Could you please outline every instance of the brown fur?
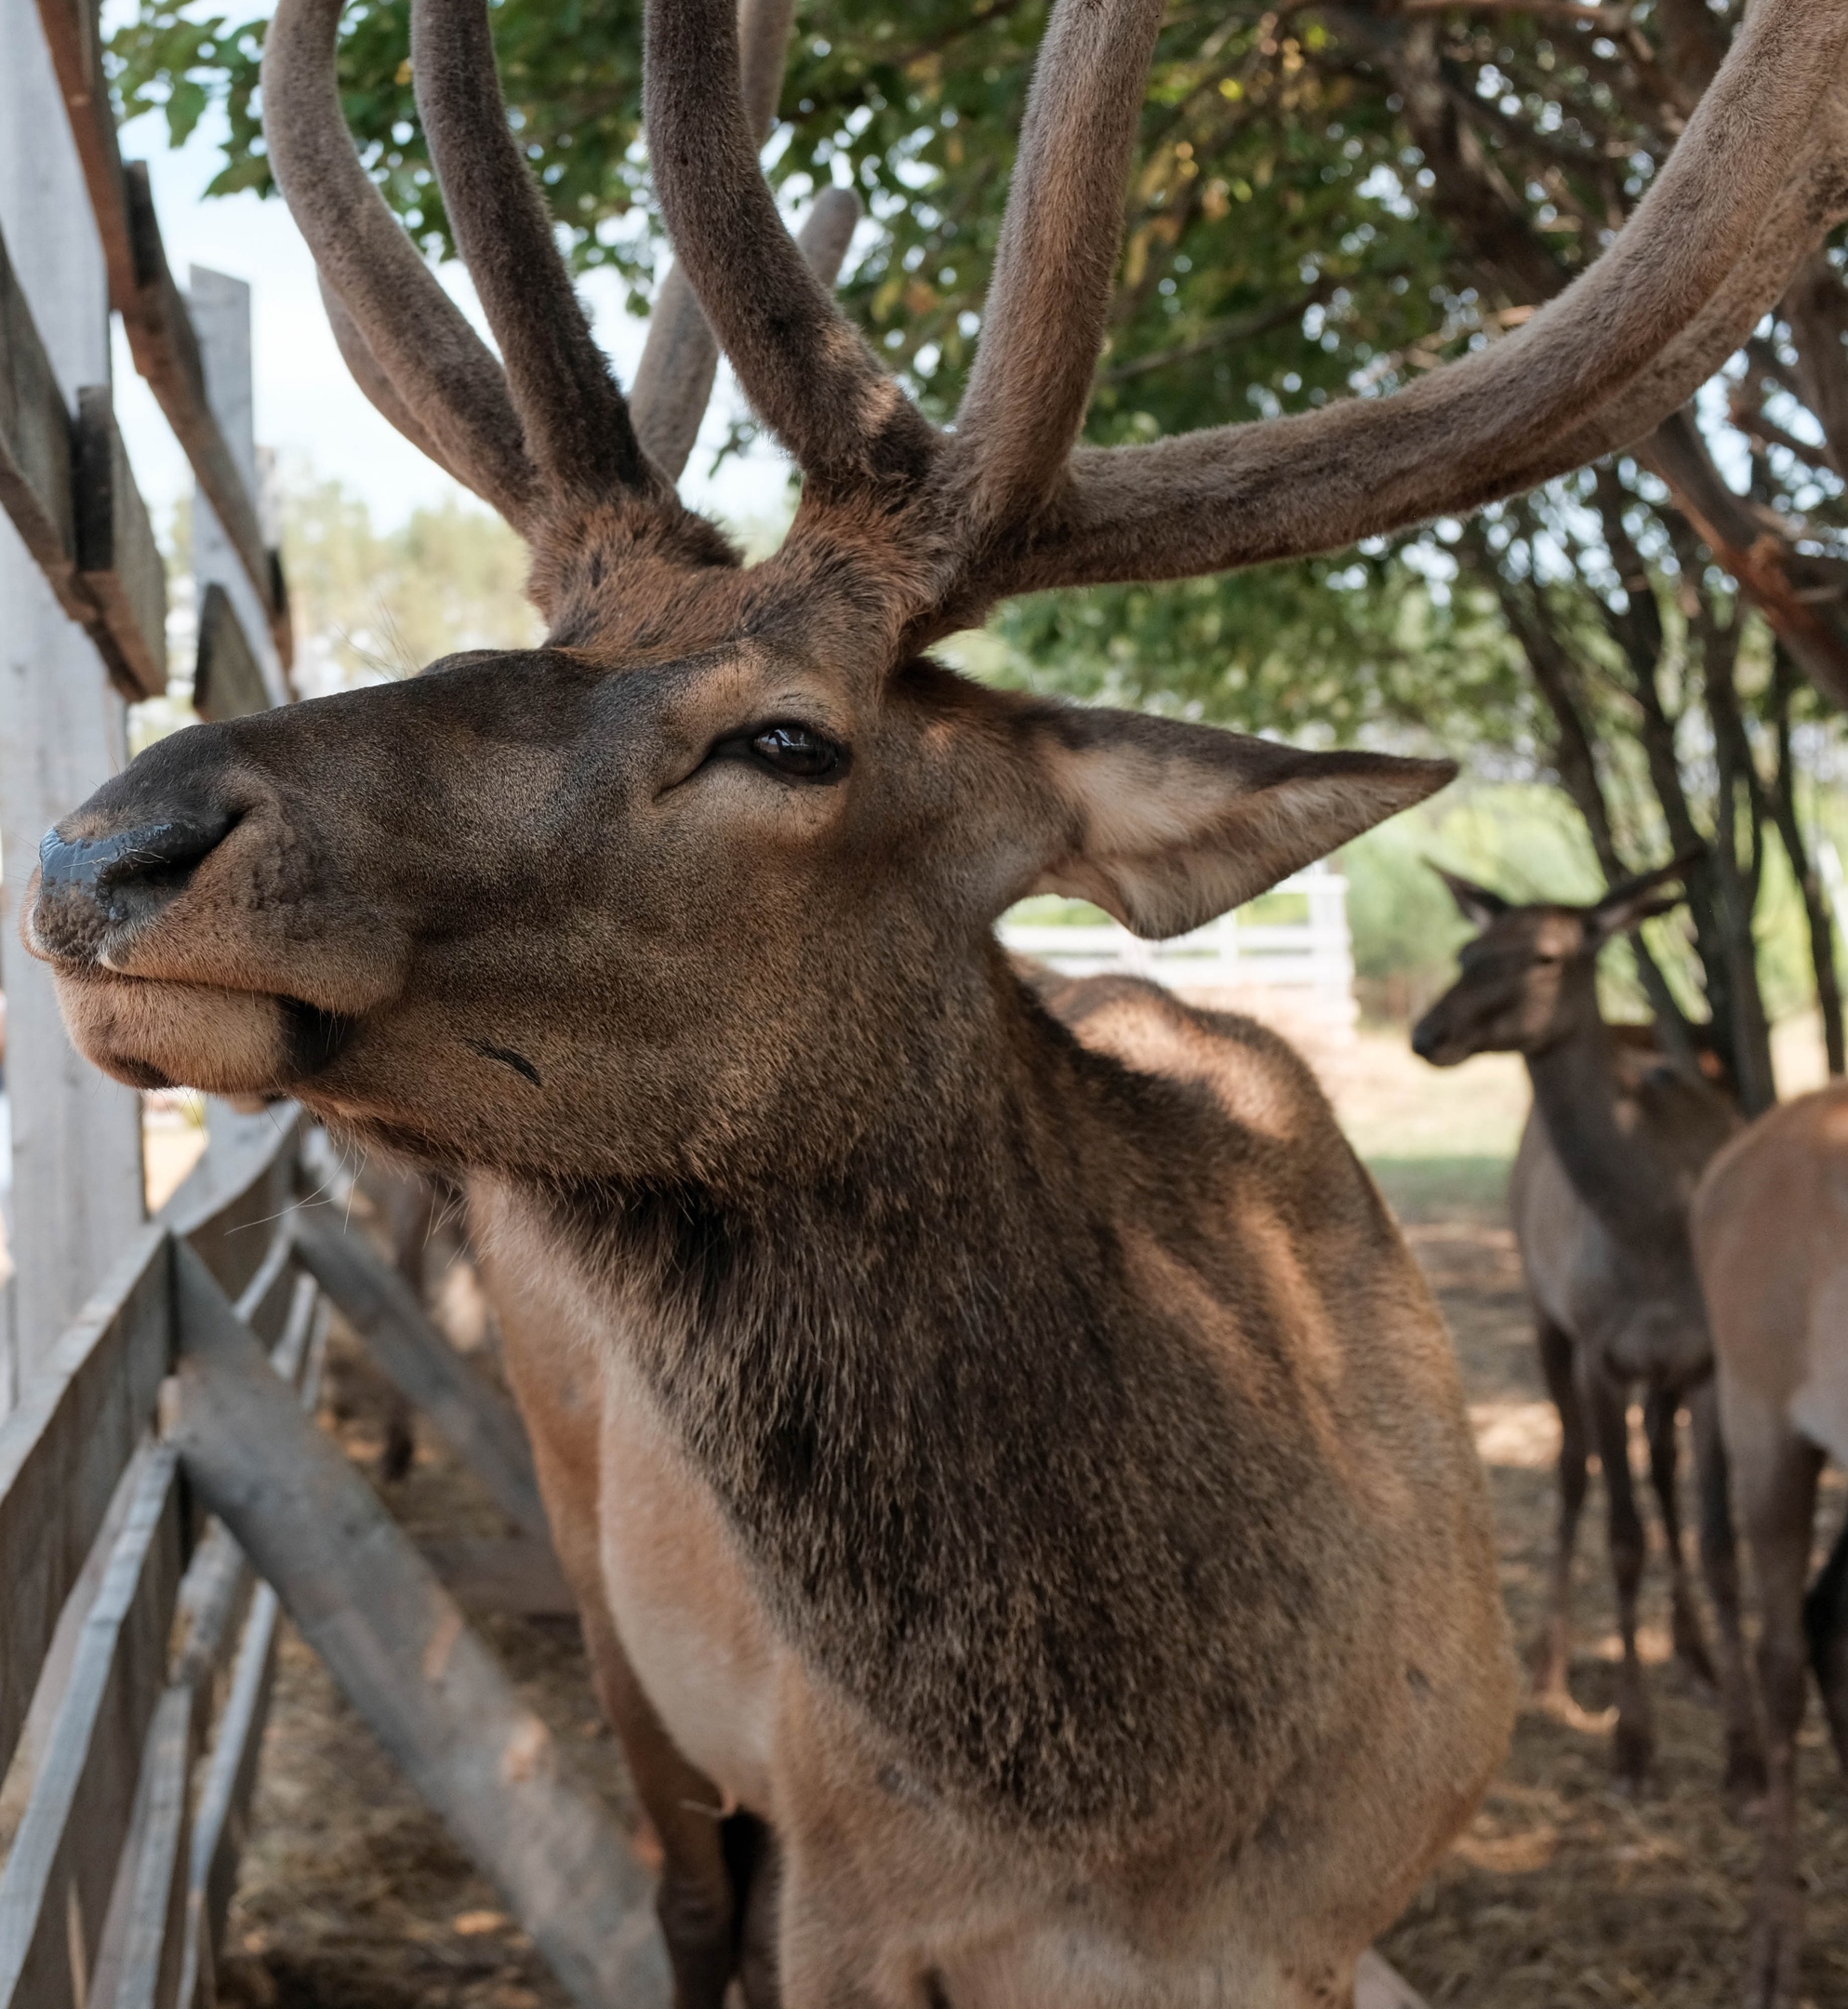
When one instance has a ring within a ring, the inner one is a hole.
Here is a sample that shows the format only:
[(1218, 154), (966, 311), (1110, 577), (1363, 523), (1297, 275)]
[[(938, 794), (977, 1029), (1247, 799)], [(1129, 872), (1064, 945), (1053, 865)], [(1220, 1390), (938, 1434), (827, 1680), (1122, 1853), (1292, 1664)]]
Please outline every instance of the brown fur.
[(1681, 872), (1680, 863), (1616, 887), (1595, 907), (1513, 906), (1465, 879), (1443, 873), (1461, 911), (1482, 930), (1462, 951), (1462, 977), (1415, 1029), (1414, 1048), (1437, 1065), (1453, 1065), (1479, 1051), (1516, 1051), (1525, 1056), (1536, 1096), (1510, 1180), (1510, 1210), (1536, 1322), (1543, 1369), (1562, 1418), (1561, 1520), (1553, 1578), (1553, 1611), (1536, 1669), (1541, 1694), (1566, 1705), (1572, 1559), (1593, 1447), (1605, 1476), (1624, 1651), (1615, 1749), (1618, 1771), (1633, 1786), (1645, 1775), (1654, 1743), (1635, 1632), (1645, 1539), (1634, 1498), (1628, 1444), (1629, 1390), (1640, 1379), (1647, 1391), (1652, 1469), (1669, 1542), (1676, 1649), (1703, 1677), (1712, 1673), (1686, 1574), (1675, 1476), (1677, 1413), (1685, 1402), (1693, 1412), (1702, 1494), (1701, 1552), (1722, 1626), (1732, 1789), (1742, 1793), (1762, 1776), (1745, 1671), (1736, 1567), (1711, 1378), (1711, 1340), (1688, 1241), (1688, 1206), (1700, 1172), (1739, 1125), (1735, 1106), (1704, 1079), (1689, 1079), (1601, 1018), (1595, 963), (1602, 947), (1678, 900), (1661, 889)]
[(1807, 1704), (1806, 1658), (1815, 1673), (1838, 1757), (1848, 1773), (1848, 1531), (1815, 1587), (1807, 1586), (1818, 1478), (1825, 1457), (1848, 1464), (1848, 1086), (1840, 1083), (1764, 1114), (1713, 1161), (1695, 1198), (1693, 1244), (1710, 1312), (1718, 1364), (1722, 1424), (1761, 1618), (1757, 1661), (1769, 1771), (1763, 1851), (1754, 1902), (1744, 1999), (1748, 2009), (1794, 2009), (1801, 1996), (1801, 1907), (1795, 1803), (1798, 1738)]
[(653, 0), (646, 85), (656, 177), (685, 273), (753, 402), (803, 463), (802, 506), (782, 551), (752, 570), (675, 496), (640, 423), (595, 352), (498, 107), (483, 11), (470, 0), (415, 0), (413, 67), (432, 154), (505, 365), (463, 334), (352, 164), (329, 80), (336, 0), (285, 0), (271, 35), (264, 90), (279, 177), (345, 308), (363, 372), (530, 539), (547, 646), (182, 735), (152, 750), (49, 837), (28, 925), (86, 1052), (124, 1076), (298, 1096), (335, 1124), (410, 1158), (465, 1167), (565, 1556), (664, 1853), (666, 1919), (685, 2002), (711, 2009), (732, 1966), (799, 2004), (1308, 2004), (1351, 1989), (1355, 1957), (1464, 1818), (1501, 1752), (1511, 1696), (1485, 1508), (1447, 1342), (1404, 1248), (1301, 1066), (1265, 1034), (1119, 986), (1064, 1000), (1076, 1037), (1005, 965), (990, 925), (1023, 892), (1079, 892), (1150, 936), (1196, 926), (1442, 783), (1447, 765), (1297, 752), (1182, 724), (1005, 697), (955, 679), (918, 653), (1009, 592), (1053, 579), (1154, 576), (1351, 538), (1490, 491), (1653, 383), (1762, 278), (1763, 220), (1794, 188), (1815, 206), (1818, 111), (1848, 31), (1838, 10), (1766, 0), (1620, 246), (1518, 338), (1401, 397), (1114, 456), (1074, 453), (1107, 292), (1153, 0), (1060, 0), (1034, 89), (965, 428), (938, 433), (883, 373), (785, 233), (762, 180), (727, 0)]

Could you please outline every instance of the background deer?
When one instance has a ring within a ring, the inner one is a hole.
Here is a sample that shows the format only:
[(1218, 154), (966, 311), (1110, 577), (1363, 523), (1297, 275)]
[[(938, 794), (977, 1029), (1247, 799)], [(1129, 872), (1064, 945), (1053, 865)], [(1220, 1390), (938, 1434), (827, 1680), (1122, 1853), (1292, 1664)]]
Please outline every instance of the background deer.
[[(641, 426), (592, 339), (501, 108), (483, 7), (417, 0), (411, 60), (443, 194), (502, 353), (479, 343), (381, 206), (339, 122), (332, 0), (286, 0), (271, 32), (264, 88), (272, 154), (379, 402), (528, 537), (547, 645), (163, 741), (47, 838), (29, 927), (84, 1050), (125, 1078), (294, 1096), (372, 1145), (469, 1169), (474, 1218), (502, 1288), (578, 1338), (547, 1387), (598, 1458), (595, 1573), (656, 1741), (775, 1829), (781, 1869), (769, 1917), (782, 1996), (798, 2003), (1325, 2003), (1469, 1812), (1504, 1746), (1512, 1690), (1483, 1497), (1448, 1347), (1421, 1278), (1302, 1064), (1266, 1033), (1140, 998), (1070, 1034), (1006, 966), (990, 924), (1027, 891), (1078, 893), (1151, 937), (1199, 925), (1440, 784), (1446, 765), (1298, 752), (1176, 722), (1056, 707), (970, 685), (921, 653), (1013, 592), (1110, 579), (1169, 577), (1335, 545), (1524, 486), (1654, 424), (1725, 357), (1841, 208), (1841, 9), (1766, 0), (1629, 228), (1585, 279), (1508, 339), (1398, 395), (1108, 453), (1076, 446), (1105, 320), (1154, 0), (1061, 0), (1030, 104), (977, 361), (954, 431), (937, 432), (881, 371), (784, 231), (758, 167), (728, 0), (653, 0), (646, 96), (656, 181), (685, 278), (754, 406), (803, 468), (803, 499), (783, 549), (752, 570), (672, 493), (671, 443)], [(680, 1949), (683, 1999), (718, 1998)]]
[(1748, 2009), (1794, 2009), (1800, 1996), (1801, 1893), (1796, 1853), (1796, 1741), (1807, 1703), (1805, 1661), (1815, 1672), (1838, 1758), (1848, 1774), (1848, 1525), (1807, 1596), (1818, 1475), (1826, 1457), (1848, 1470), (1848, 1084), (1839, 1083), (1763, 1114), (1714, 1160), (1694, 1198), (1693, 1243), (1713, 1328), (1722, 1422), (1761, 1620), (1757, 1657), (1769, 1775), (1763, 1851), (1753, 1914), (1746, 1997)]
[(1699, 1174), (1739, 1125), (1735, 1106), (1716, 1088), (1620, 1040), (1598, 1010), (1596, 960), (1605, 944), (1677, 904), (1682, 860), (1615, 887), (1595, 906), (1515, 905), (1467, 879), (1442, 873), (1461, 912), (1482, 932), (1460, 951), (1461, 976), (1413, 1031), (1414, 1050), (1435, 1066), (1455, 1066), (1477, 1052), (1508, 1051), (1524, 1056), (1535, 1096), (1510, 1179), (1509, 1208), (1536, 1322), (1542, 1371), (1561, 1418), (1560, 1516), (1549, 1624), (1536, 1670), (1543, 1697), (1569, 1698), (1571, 1571), (1592, 1447), (1604, 1475), (1623, 1650), (1615, 1749), (1618, 1775), (1634, 1787), (1647, 1773), (1653, 1737), (1635, 1632), (1646, 1542), (1629, 1466), (1628, 1407), (1632, 1386), (1645, 1384), (1651, 1469), (1668, 1542), (1676, 1653), (1708, 1681), (1713, 1676), (1688, 1581), (1676, 1487), (1676, 1418), (1684, 1401), (1692, 1413), (1700, 1491), (1700, 1551), (1722, 1629), (1722, 1687), (1727, 1704), (1729, 1787), (1742, 1794), (1762, 1783), (1739, 1624), (1737, 1568), (1711, 1369), (1712, 1346), (1689, 1242), (1688, 1209)]

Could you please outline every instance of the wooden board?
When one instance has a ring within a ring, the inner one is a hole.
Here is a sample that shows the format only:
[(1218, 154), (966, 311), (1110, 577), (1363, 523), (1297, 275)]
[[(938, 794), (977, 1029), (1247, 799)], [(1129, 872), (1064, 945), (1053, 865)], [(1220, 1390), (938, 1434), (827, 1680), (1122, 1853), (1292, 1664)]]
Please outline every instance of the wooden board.
[[(162, 1209), (159, 1219), (192, 1246), (230, 1297), (240, 1297), (259, 1273), (272, 1251), (273, 1231), (292, 1202), (301, 1113), (294, 1104), (280, 1103), (249, 1120), (233, 1119), (223, 1138), (215, 1126), (205, 1156)], [(214, 1119), (225, 1105), (213, 1103)]]
[(428, 1418), (490, 1492), (497, 1504), (522, 1533), (550, 1546), (550, 1535), (525, 1431), (512, 1403), (471, 1366), (433, 1324), (408, 1284), (355, 1234), (305, 1211), (297, 1216), (296, 1243), (301, 1262), (365, 1341), (377, 1363), (404, 1395)]
[[(238, 1645), (228, 1696), (217, 1728), (193, 1827), (179, 2000), (186, 2009), (211, 2000), (208, 1989), (244, 1848), (273, 1675), (280, 1605), (272, 1586), (259, 1582)], [(301, 1409), (311, 1417), (316, 1412), (330, 1313), (308, 1278), (311, 1299), (307, 1326), (297, 1356), (295, 1318), (272, 1355), (272, 1365), (285, 1381), (297, 1386)]]
[(119, 1478), (150, 1419), (169, 1356), (171, 1337), (169, 1243), (158, 1228), (150, 1227), (136, 1237), (93, 1302), (58, 1343), (18, 1409), (0, 1427), (0, 1584), (5, 1586), (6, 1625), (0, 1631), (0, 1766), (11, 1756), (59, 1615), (96, 1537)]
[(271, 708), (259, 663), (225, 588), (215, 581), (207, 585), (202, 599), (194, 668), (193, 701), (202, 718), (223, 721)]
[(0, 502), (68, 612), (83, 606), (73, 584), (74, 533), (72, 425), (68, 406), (4, 245), (0, 241)]
[(257, 1587), (234, 1662), (230, 1693), (220, 1719), (202, 1789), (191, 1844), (188, 1910), (185, 1923), (179, 2002), (188, 2009), (199, 1999), (199, 1977), (213, 1969), (247, 1834), (248, 1815), (273, 1678), (275, 1640), (281, 1609), (275, 1591), (266, 1583)]
[(652, 1879), (597, 1797), (569, 1775), (565, 1757), (539, 1719), (522, 1704), (506, 1672), (346, 1457), (299, 1411), (201, 1263), (183, 1246), (174, 1258), (181, 1394), (174, 1436), (192, 1485), (230, 1528), (386, 1750), (494, 1883), (576, 2000), (590, 2009), (657, 2009), (670, 1999), (669, 1974), (654, 1921)]
[(177, 1457), (170, 1448), (149, 1442), (138, 1455), (134, 1500), (81, 1636), (70, 1680), (0, 1883), (0, 2009), (82, 2009), (132, 1811), (142, 1749), (165, 1681), (167, 1633), (180, 1571), (181, 1502)]
[(120, 1976), (108, 2009), (175, 2009), (179, 2001), (190, 1857), (190, 1779), (202, 1723), (201, 1696), (191, 1684), (170, 1685), (160, 1696), (144, 1744), (134, 1826), (135, 1841)]
[(68, 117), (107, 265), (111, 302), (121, 314), (138, 370), (150, 384), (273, 622), (285, 663), (289, 659), (287, 613), (276, 588), (273, 556), (263, 546), (257, 507), (207, 402), (197, 342), (186, 307), (167, 266), (143, 163), (123, 164), (101, 55), (95, 0), (38, 0), (39, 16)]
[(92, 386), (80, 389), (75, 440), (73, 504), (76, 562), (82, 587), (96, 608), (99, 636), (119, 685), (125, 673), (132, 682), (132, 698), (163, 695), (167, 685), (166, 567), (115, 422), (109, 386)]

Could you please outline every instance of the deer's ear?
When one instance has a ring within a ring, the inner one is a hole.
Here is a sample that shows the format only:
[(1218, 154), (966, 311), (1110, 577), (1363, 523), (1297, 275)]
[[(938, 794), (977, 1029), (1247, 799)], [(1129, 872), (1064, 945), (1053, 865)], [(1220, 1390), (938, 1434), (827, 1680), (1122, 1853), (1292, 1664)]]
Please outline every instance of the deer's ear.
[(1600, 945), (1636, 929), (1645, 921), (1669, 912), (1687, 897), (1682, 882), (1705, 855), (1698, 850), (1682, 854), (1667, 865), (1624, 882), (1610, 890), (1589, 912), (1590, 932)]
[(1474, 926), (1484, 929), (1496, 919), (1509, 911), (1509, 902), (1491, 890), (1433, 863), (1429, 866), (1443, 882), (1460, 913)]
[(1064, 832), (1030, 890), (1084, 898), (1105, 909), (1140, 937), (1162, 938), (1184, 933), (1248, 900), (1391, 815), (1422, 800), (1455, 778), (1455, 764), (1361, 752), (1310, 752), (1203, 725), (1103, 709), (1045, 708), (1030, 719), (1037, 748), (1063, 814)]

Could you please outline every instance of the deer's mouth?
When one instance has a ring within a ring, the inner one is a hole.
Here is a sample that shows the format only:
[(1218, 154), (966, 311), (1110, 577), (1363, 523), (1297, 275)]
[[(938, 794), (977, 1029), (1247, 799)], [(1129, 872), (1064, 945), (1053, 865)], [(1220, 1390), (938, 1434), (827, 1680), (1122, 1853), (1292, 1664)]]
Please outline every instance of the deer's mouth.
[(351, 1037), (356, 1021), (291, 997), (204, 984), (124, 976), (99, 964), (59, 959), (52, 964), (60, 1009), (74, 1044), (90, 1061), (118, 1079), (142, 1089), (183, 1085), (219, 1094), (272, 1096), (292, 1091), (338, 1059)]

